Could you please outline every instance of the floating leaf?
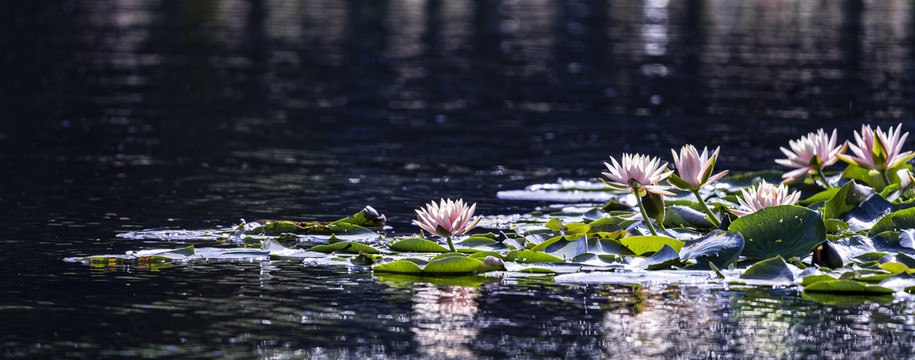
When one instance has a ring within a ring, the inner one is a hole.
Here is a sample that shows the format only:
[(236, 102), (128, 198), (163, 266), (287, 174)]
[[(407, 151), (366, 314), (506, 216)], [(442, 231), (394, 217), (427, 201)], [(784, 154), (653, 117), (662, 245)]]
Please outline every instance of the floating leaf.
[(844, 294), (891, 294), (895, 292), (894, 290), (878, 285), (871, 285), (861, 282), (853, 280), (826, 280), (813, 283), (804, 287), (804, 292), (818, 292)]
[(838, 190), (835, 195), (827, 200), (824, 205), (824, 217), (828, 219), (840, 219), (860, 205), (868, 197), (874, 194), (873, 188), (858, 185), (854, 180), (849, 181)]
[(384, 215), (379, 213), (373, 208), (367, 205), (364, 209), (349, 217), (338, 220), (332, 223), (338, 224), (345, 223), (362, 227), (380, 227), (385, 225), (386, 219)]
[(394, 273), (388, 272), (377, 272), (373, 274), (379, 281), (403, 283), (426, 283), (438, 285), (472, 287), (476, 288), (486, 283), (491, 283), (498, 282), (500, 278), (476, 275), (454, 276), (436, 276), (429, 274)]
[(880, 196), (875, 194), (870, 196), (857, 207), (845, 216), (845, 220), (852, 232), (866, 231), (874, 227), (878, 221), (886, 215), (896, 210), (896, 206), (886, 200)]
[(781, 256), (776, 257), (761, 261), (748, 268), (744, 273), (740, 275), (740, 278), (745, 279), (749, 279), (764, 280), (778, 282), (793, 282), (795, 278), (794, 272)]
[(667, 227), (690, 227), (704, 229), (710, 229), (715, 227), (706, 217), (706, 214), (688, 207), (676, 205), (674, 206), (669, 206), (666, 210), (666, 214), (664, 224)]
[(621, 239), (620, 243), (624, 245), (637, 255), (640, 255), (651, 252), (652, 253), (660, 251), (665, 245), (670, 246), (673, 250), (678, 251), (684, 246), (684, 242), (676, 239), (660, 236), (634, 236)]
[(631, 268), (654, 270), (658, 270), (671, 267), (680, 263), (680, 258), (678, 252), (668, 245), (664, 245), (662, 249), (651, 256), (646, 258), (638, 257), (633, 259), (629, 264)]
[(899, 291), (905, 290), (914, 286), (915, 286), (915, 277), (912, 273), (906, 272), (900, 272), (880, 282), (880, 286), (881, 286)]
[(764, 208), (754, 213), (735, 219), (730, 226), (728, 231), (741, 233), (745, 242), (742, 254), (749, 258), (766, 259), (778, 256), (787, 258), (794, 257), (804, 258), (809, 255), (814, 247), (826, 240), (826, 230), (825, 225), (819, 213), (806, 208), (794, 205), (781, 205)]
[(471, 236), (455, 244), (467, 247), (472, 247), (497, 244), (499, 242), (488, 237), (480, 236)]
[(413, 273), (417, 274), (422, 273), (422, 269), (419, 265), (414, 262), (410, 260), (398, 260), (396, 261), (374, 265), (373, 270), (378, 271), (397, 273)]
[(805, 199), (798, 201), (798, 204), (804, 206), (808, 206), (819, 203), (823, 203), (835, 196), (835, 194), (840, 190), (837, 188), (831, 188), (817, 193)]
[(408, 238), (396, 242), (390, 246), (391, 250), (406, 252), (427, 252), (442, 253), (447, 252), (450, 250), (433, 241), (421, 238)]
[(857, 308), (863, 303), (892, 303), (895, 299), (893, 295), (884, 294), (880, 295), (876, 294), (861, 295), (857, 294), (817, 293), (819, 292), (806, 292), (801, 295), (803, 299), (817, 302), (834, 306), (853, 308)]
[(889, 214), (880, 219), (868, 233), (868, 236), (872, 237), (887, 231), (901, 231), (905, 229), (910, 229), (915, 228), (915, 208), (909, 208), (907, 209), (899, 210)]
[(454, 256), (436, 260), (430, 262), (422, 269), (423, 273), (455, 274), (464, 273), (469, 273), (483, 271), (483, 263), (481, 260), (460, 256)]
[(519, 251), (514, 251), (510, 252), (505, 256), (505, 260), (523, 263), (541, 263), (564, 262), (564, 260), (555, 256), (541, 252), (536, 252), (528, 250), (521, 250)]
[(308, 250), (313, 251), (326, 253), (337, 252), (344, 252), (354, 254), (364, 253), (373, 254), (381, 253), (380, 251), (370, 246), (356, 242), (338, 242), (330, 245), (318, 245), (311, 248)]
[(719, 268), (725, 268), (737, 262), (740, 254), (744, 247), (744, 238), (738, 233), (730, 233), (716, 232), (693, 242), (680, 250), (680, 258), (684, 261), (691, 259), (695, 259), (700, 264), (706, 264), (710, 262)]
[(622, 256), (598, 254), (589, 253), (585, 253), (577, 256), (572, 259), (572, 262), (587, 265), (600, 267), (609, 266), (617, 266), (622, 265)]
[(809, 285), (814, 283), (823, 281), (836, 280), (836, 278), (828, 275), (823, 274), (814, 275), (804, 276), (801, 281), (800, 285), (805, 286)]

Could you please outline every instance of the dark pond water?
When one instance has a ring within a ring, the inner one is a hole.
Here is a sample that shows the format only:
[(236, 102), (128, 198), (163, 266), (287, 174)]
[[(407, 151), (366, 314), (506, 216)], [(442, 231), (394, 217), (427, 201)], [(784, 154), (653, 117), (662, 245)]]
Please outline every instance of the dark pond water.
[(545, 204), (497, 199), (495, 192), (564, 179), (595, 180), (608, 156), (635, 151), (668, 158), (670, 149), (687, 143), (722, 147), (718, 168), (737, 172), (774, 167), (779, 145), (820, 127), (837, 128), (845, 139), (863, 122), (913, 130), (915, 6), (905, 1), (421, 1), (84, 1), (0, 2), (0, 216), (0, 356), (15, 358), (115, 358), (138, 357), (231, 358), (909, 358), (915, 348), (915, 302), (834, 306), (806, 300), (794, 289), (556, 284), (545, 278), (488, 280), (479, 286), (456, 286), (404, 281), (344, 268), (306, 266), (302, 262), (204, 263), (156, 269), (95, 268), (61, 261), (66, 257), (185, 245), (172, 242), (127, 240), (116, 234), (147, 228), (206, 229), (254, 219), (331, 220), (352, 214), (368, 204), (387, 214), (394, 233), (413, 233), (412, 209), (438, 197), (464, 197), (486, 215), (525, 213)]

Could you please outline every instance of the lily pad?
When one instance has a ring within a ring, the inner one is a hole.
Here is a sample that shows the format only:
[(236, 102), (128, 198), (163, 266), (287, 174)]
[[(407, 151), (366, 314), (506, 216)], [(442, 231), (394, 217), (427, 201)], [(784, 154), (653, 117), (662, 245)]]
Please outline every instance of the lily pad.
[(794, 281), (795, 275), (789, 264), (787, 264), (781, 256), (778, 256), (773, 258), (761, 261), (748, 268), (744, 273), (740, 275), (740, 279), (750, 279), (789, 283)]
[(680, 250), (680, 259), (685, 260), (694, 259), (700, 264), (712, 262), (717, 268), (725, 268), (737, 262), (740, 254), (744, 247), (744, 238), (738, 233), (725, 233), (720, 231), (694, 241), (689, 245)]
[(396, 242), (390, 246), (391, 250), (406, 252), (425, 252), (442, 253), (447, 252), (450, 250), (433, 241), (421, 238), (408, 238)]
[(803, 258), (809, 255), (812, 249), (826, 240), (826, 228), (822, 218), (819, 213), (806, 208), (794, 205), (782, 205), (764, 208), (754, 213), (735, 219), (730, 226), (728, 231), (740, 233), (744, 239), (743, 255), (749, 258), (766, 259), (778, 256), (786, 258), (795, 257)]
[(870, 196), (845, 216), (845, 221), (849, 226), (851, 232), (867, 231), (874, 227), (881, 218), (890, 213), (896, 210), (896, 206), (875, 193)]
[(874, 194), (873, 188), (858, 185), (853, 179), (841, 187), (836, 194), (827, 200), (824, 205), (824, 217), (830, 219), (840, 219), (860, 205), (868, 197)]
[(363, 253), (374, 254), (382, 253), (380, 251), (370, 246), (356, 242), (338, 242), (330, 245), (318, 245), (311, 248), (308, 250), (313, 251), (326, 253), (337, 252), (343, 252), (355, 254)]
[(868, 236), (875, 236), (878, 234), (888, 231), (901, 231), (905, 229), (910, 229), (915, 228), (915, 208), (909, 208), (907, 209), (899, 210), (889, 214), (880, 219), (868, 233)]
[(891, 294), (895, 292), (894, 290), (878, 285), (871, 285), (861, 282), (853, 280), (826, 280), (813, 283), (804, 287), (804, 292), (819, 292), (843, 294)]
[(683, 241), (667, 237), (659, 236), (633, 236), (620, 239), (620, 243), (624, 245), (637, 255), (640, 255), (651, 252), (652, 253), (660, 251), (665, 246), (670, 246), (673, 250), (678, 251), (686, 244)]
[(528, 250), (521, 250), (519, 251), (514, 251), (510, 252), (505, 256), (505, 260), (523, 263), (541, 263), (564, 262), (564, 260), (555, 256), (541, 252), (537, 252)]

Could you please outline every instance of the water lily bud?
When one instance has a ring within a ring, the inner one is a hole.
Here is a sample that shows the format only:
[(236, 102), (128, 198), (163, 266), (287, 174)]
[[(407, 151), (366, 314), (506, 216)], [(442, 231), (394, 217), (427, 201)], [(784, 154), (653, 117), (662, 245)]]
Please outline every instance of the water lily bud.
[(493, 256), (487, 256), (482, 262), (484, 266), (494, 268), (500, 269), (504, 269), (505, 265), (503, 260)]

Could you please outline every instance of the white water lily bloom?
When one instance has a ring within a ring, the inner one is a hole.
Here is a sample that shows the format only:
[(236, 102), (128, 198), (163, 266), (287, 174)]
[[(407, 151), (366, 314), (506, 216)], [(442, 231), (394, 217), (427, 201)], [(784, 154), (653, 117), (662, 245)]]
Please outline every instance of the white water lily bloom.
[(875, 131), (868, 125), (862, 125), (861, 133), (854, 131), (856, 144), (850, 144), (850, 149), (856, 156), (841, 154), (836, 155), (842, 160), (862, 167), (881, 171), (896, 167), (911, 159), (915, 155), (912, 151), (900, 152), (909, 133), (901, 133), (901, 123), (896, 128), (890, 127), (885, 134), (878, 126)]
[(912, 185), (915, 181), (915, 177), (912, 172), (907, 169), (899, 169), (896, 173), (900, 180), (900, 189), (905, 189)]
[(766, 207), (781, 205), (793, 205), (799, 200), (800, 192), (796, 191), (789, 194), (787, 185), (782, 184), (777, 186), (768, 183), (763, 180), (758, 185), (741, 190), (743, 196), (737, 198), (743, 210), (738, 210), (732, 209), (731, 211), (739, 216), (744, 216), (755, 212)]
[(708, 184), (714, 183), (729, 172), (726, 170), (711, 176), (720, 148), (716, 148), (714, 152), (710, 155), (705, 147), (700, 155), (697, 148), (691, 145), (686, 145), (681, 148), (679, 155), (675, 150), (671, 149), (678, 174), (670, 177), (669, 181), (675, 188), (686, 191), (695, 191)]
[(847, 141), (840, 146), (836, 146), (837, 140), (837, 136), (835, 128), (830, 137), (823, 129), (819, 129), (816, 133), (811, 132), (797, 140), (792, 140), (788, 142), (792, 150), (782, 147), (779, 149), (788, 157), (785, 159), (778, 159), (774, 162), (788, 167), (797, 168), (784, 174), (782, 183), (784, 183), (796, 180), (808, 173), (814, 173), (837, 162), (839, 158), (838, 155), (844, 152), (848, 145)]
[(415, 210), (418, 216), (416, 220), (413, 220), (413, 224), (417, 225), (428, 232), (434, 234), (444, 237), (449, 237), (463, 234), (477, 225), (481, 217), (472, 222), (476, 204), (470, 205), (465, 204), (462, 199), (456, 201), (441, 199), (438, 205), (434, 201), (427, 204), (424, 209)]
[(601, 173), (611, 181), (603, 181), (609, 186), (618, 189), (623, 189), (632, 190), (634, 186), (652, 193), (670, 195), (675, 195), (667, 190), (671, 187), (657, 184), (668, 177), (674, 172), (666, 168), (667, 162), (661, 165), (659, 158), (652, 158), (646, 155), (632, 154), (623, 154), (621, 163), (611, 156), (612, 164), (604, 162), (609, 171)]

